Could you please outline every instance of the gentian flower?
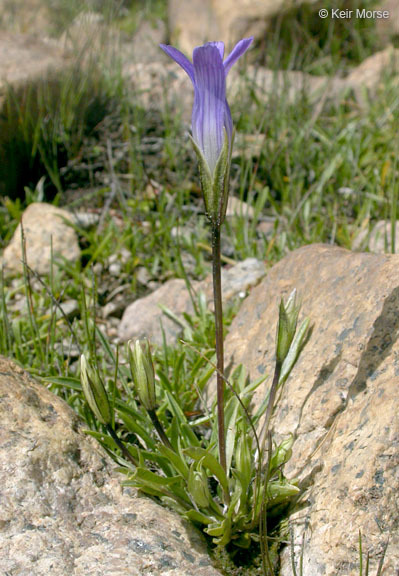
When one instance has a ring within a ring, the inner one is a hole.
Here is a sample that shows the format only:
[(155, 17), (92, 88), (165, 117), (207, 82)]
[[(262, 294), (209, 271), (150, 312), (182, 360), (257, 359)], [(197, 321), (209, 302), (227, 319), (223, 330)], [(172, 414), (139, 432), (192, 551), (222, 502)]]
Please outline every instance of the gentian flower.
[(226, 76), (233, 65), (246, 51), (253, 41), (252, 37), (238, 42), (232, 51), (224, 61), (224, 42), (209, 42), (193, 50), (193, 63), (187, 57), (174, 47), (161, 44), (161, 48), (184, 69), (192, 81), (194, 88), (194, 102), (192, 114), (192, 140), (199, 162), (200, 176), (207, 214), (211, 221), (220, 225), (224, 218), (227, 205), (228, 185), (233, 138), (233, 125), (230, 111), (226, 97)]

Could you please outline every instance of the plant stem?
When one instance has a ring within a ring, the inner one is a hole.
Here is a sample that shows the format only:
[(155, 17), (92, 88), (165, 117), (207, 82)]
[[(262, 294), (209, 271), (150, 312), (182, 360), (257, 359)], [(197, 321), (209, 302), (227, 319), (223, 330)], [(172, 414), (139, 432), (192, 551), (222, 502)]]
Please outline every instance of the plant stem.
[(270, 462), (272, 450), (272, 438), (271, 433), (269, 430), (267, 433), (268, 451), (267, 449), (268, 457), (266, 468), (266, 473), (264, 479), (264, 487), (261, 506), (260, 509), (259, 528), (260, 544), (262, 560), (262, 565), (264, 576), (273, 576), (274, 572), (269, 552), (268, 541), (267, 509), (268, 500), (267, 491), (270, 478)]
[(221, 279), (221, 257), (220, 234), (220, 223), (212, 222), (212, 260), (214, 307), (216, 344), (217, 372), (216, 376), (217, 380), (217, 403), (218, 435), (219, 461), (225, 472), (227, 470), (226, 457), (225, 434), (224, 409), (224, 390), (225, 386), (223, 377), (224, 373), (224, 354), (223, 331), (223, 315), (222, 302)]
[(259, 455), (259, 471), (262, 467), (263, 456), (266, 442), (268, 437), (270, 422), (273, 412), (275, 404), (276, 397), (281, 371), (282, 366), (280, 362), (276, 361), (275, 369), (272, 384), (269, 395), (269, 399), (263, 429), (263, 437), (261, 445), (261, 451)]
[(168, 438), (164, 430), (160, 421), (159, 420), (155, 410), (147, 410), (148, 414), (161, 441), (165, 446), (173, 451), (175, 451)]
[(112, 426), (108, 424), (106, 427), (110, 435), (120, 449), (123, 454), (133, 465), (137, 467), (138, 466), (138, 462), (136, 460), (117, 435)]

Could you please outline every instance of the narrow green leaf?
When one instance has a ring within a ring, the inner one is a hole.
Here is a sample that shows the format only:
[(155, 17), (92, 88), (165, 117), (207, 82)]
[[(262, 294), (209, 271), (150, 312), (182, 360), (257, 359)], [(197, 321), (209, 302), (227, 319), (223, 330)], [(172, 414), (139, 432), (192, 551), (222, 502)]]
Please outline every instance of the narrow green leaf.
[(183, 458), (177, 453), (162, 444), (159, 444), (158, 449), (162, 455), (166, 457), (186, 481), (189, 473), (189, 468), (187, 464)]
[(39, 381), (54, 385), (58, 387), (63, 387), (77, 391), (82, 393), (82, 387), (79, 379), (74, 378), (70, 377), (41, 377)]
[(141, 483), (146, 484), (159, 486), (163, 486), (167, 487), (182, 481), (180, 476), (169, 477), (161, 476), (147, 469), (143, 468), (136, 468), (132, 478), (133, 479)]
[(236, 438), (237, 430), (236, 423), (238, 412), (240, 406), (238, 400), (234, 397), (232, 397), (230, 405), (229, 410), (226, 410), (225, 415), (226, 439), (226, 464), (227, 476), (229, 475), (232, 459), (233, 453), (235, 452), (236, 442)]

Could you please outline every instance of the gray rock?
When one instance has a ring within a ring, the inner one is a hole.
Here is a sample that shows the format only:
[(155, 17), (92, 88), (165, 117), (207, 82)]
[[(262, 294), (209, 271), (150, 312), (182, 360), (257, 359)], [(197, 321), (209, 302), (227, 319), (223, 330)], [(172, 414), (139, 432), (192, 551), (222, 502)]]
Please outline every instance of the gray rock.
[(176, 314), (180, 316), (184, 313), (192, 313), (193, 309), (189, 293), (186, 288), (185, 281), (181, 279), (174, 279), (168, 281), (160, 287), (150, 294), (135, 301), (127, 307), (123, 314), (121, 322), (119, 326), (118, 333), (120, 340), (125, 341), (132, 339), (148, 337), (153, 344), (162, 345), (162, 330), (164, 330), (167, 340), (172, 340), (177, 338), (181, 331), (182, 327), (163, 313), (161, 305), (171, 310)]
[(62, 50), (56, 46), (51, 45), (38, 38), (24, 34), (11, 33), (2, 31), (0, 35), (0, 102), (7, 85), (11, 85), (15, 86), (43, 76), (50, 70), (55, 71), (60, 71), (67, 64)]
[[(22, 223), (26, 244), (26, 255), (28, 265), (39, 274), (49, 274), (51, 267), (51, 241), (52, 245), (55, 265), (57, 264), (57, 259), (62, 258), (74, 263), (80, 259), (80, 250), (76, 233), (64, 220), (71, 220), (70, 212), (45, 203), (31, 203), (22, 215)], [(6, 274), (17, 274), (22, 272), (21, 224), (19, 224), (9, 244), (5, 249), (3, 255), (3, 263)]]
[(168, 575), (173, 576), (218, 576), (218, 572), (212, 567), (202, 538), (191, 526), (174, 513), (145, 497), (140, 497), (131, 489), (123, 491), (120, 485), (121, 476), (112, 471), (114, 464), (96, 442), (82, 432), (83, 424), (66, 403), (35, 381), (11, 361), (0, 357), (0, 502), (0, 573), (18, 576), (82, 576), (106, 574), (112, 576)]
[[(172, 342), (181, 332), (182, 326), (164, 314), (160, 306), (165, 307), (172, 311), (176, 316), (181, 318), (184, 313), (193, 314), (193, 308), (191, 299), (184, 280), (180, 279), (174, 279), (168, 281), (152, 293), (135, 301), (126, 308), (121, 321), (118, 332), (120, 340), (125, 341), (132, 339), (147, 337), (155, 344), (162, 345), (162, 329), (164, 330), (167, 341)], [(257, 284), (265, 274), (265, 264), (251, 257), (228, 269), (222, 269), (222, 287), (223, 297), (225, 302), (237, 296), (244, 297), (248, 289)], [(205, 281), (192, 283), (192, 290), (197, 293), (204, 292), (208, 302), (211, 306), (212, 294), (212, 280), (209, 276)]]
[[(254, 396), (254, 407), (262, 401), (270, 384), (273, 365), (276, 326), (279, 300), (296, 288), (303, 302), (301, 317), (309, 316), (313, 324), (313, 332), (283, 391), (273, 422), (278, 437), (294, 433), (293, 457), (285, 469), (288, 478), (297, 477), (308, 489), (304, 495), (301, 508), (292, 517), (296, 547), (300, 545), (304, 534), (304, 576), (358, 576), (358, 530), (362, 530), (364, 550), (370, 550), (371, 574), (375, 573), (382, 547), (390, 535), (385, 572), (394, 575), (399, 569), (399, 534), (397, 529), (399, 478), (399, 422), (397, 416), (399, 409), (398, 381), (399, 367), (399, 257), (395, 255), (381, 255), (354, 253), (327, 245), (310, 245), (293, 252), (272, 268), (260, 285), (251, 291), (233, 322), (225, 342), (226, 365), (244, 363), (253, 379), (268, 374), (265, 386)], [(282, 576), (292, 576), (288, 550), (283, 557)]]
[(353, 90), (359, 102), (367, 104), (364, 97), (367, 92), (374, 94), (378, 88), (383, 82), (384, 74), (394, 75), (397, 83), (398, 82), (399, 60), (399, 50), (395, 49), (391, 46), (387, 46), (385, 49), (374, 54), (366, 59), (349, 74), (345, 80), (343, 80), (343, 84), (348, 90)]

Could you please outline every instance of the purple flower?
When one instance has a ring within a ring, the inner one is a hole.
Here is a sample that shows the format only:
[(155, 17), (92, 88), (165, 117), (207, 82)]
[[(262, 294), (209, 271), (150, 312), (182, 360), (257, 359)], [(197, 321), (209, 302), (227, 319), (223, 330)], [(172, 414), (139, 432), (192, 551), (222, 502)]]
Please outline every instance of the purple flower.
[(209, 42), (193, 50), (193, 63), (178, 50), (172, 46), (160, 44), (161, 48), (186, 71), (194, 86), (194, 104), (192, 114), (192, 132), (194, 141), (202, 153), (205, 159), (211, 174), (213, 174), (222, 151), (224, 142), (224, 131), (226, 131), (230, 150), (232, 145), (233, 129), (232, 118), (226, 98), (226, 76), (233, 65), (246, 51), (253, 41), (252, 37), (238, 42), (232, 51), (224, 61), (224, 42)]

